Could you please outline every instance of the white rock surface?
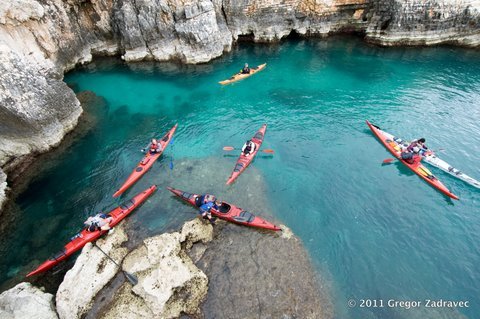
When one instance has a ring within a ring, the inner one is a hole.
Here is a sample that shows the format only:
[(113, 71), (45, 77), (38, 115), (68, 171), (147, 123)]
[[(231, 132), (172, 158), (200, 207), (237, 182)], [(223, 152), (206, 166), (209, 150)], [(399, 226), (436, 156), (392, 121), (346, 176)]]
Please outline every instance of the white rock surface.
[[(56, 294), (56, 302), (58, 315), (62, 319), (74, 319), (79, 318), (89, 310), (97, 294), (104, 286), (108, 284), (119, 271), (118, 267), (103, 254), (100, 250), (89, 243), (83, 249), (81, 254), (77, 259), (73, 268), (66, 273), (65, 277)], [(111, 256), (119, 265), (127, 253), (127, 249), (119, 247), (128, 239), (122, 226), (116, 226), (114, 232), (103, 239), (98, 240), (96, 244), (105, 252)]]
[(124, 269), (137, 275), (139, 282), (131, 291), (124, 287), (121, 292), (117, 293), (114, 303), (106, 314), (104, 318), (148, 318), (177, 318), (182, 313), (195, 314), (200, 304), (206, 296), (208, 288), (208, 279), (204, 273), (196, 267), (182, 248), (182, 241), (194, 242), (199, 241), (206, 242), (212, 240), (212, 225), (203, 224), (201, 220), (196, 219), (185, 225), (181, 233), (162, 234), (145, 240), (142, 245), (127, 256), (124, 261)]
[(0, 167), (0, 212), (4, 203), (6, 199), (7, 184), (6, 179), (7, 176), (6, 175)]
[(31, 283), (22, 282), (13, 288), (0, 294), (0, 318), (5, 319), (57, 319), (58, 317), (54, 309), (53, 300), (53, 295), (46, 293), (30, 284)]

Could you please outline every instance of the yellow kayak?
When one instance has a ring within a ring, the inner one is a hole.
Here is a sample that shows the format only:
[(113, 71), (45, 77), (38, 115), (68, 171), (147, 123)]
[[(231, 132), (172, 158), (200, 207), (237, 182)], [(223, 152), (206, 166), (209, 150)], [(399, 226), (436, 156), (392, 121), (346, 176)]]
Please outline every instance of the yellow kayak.
[(266, 63), (260, 65), (255, 68), (251, 68), (250, 73), (246, 74), (242, 74), (241, 72), (234, 75), (228, 79), (223, 81), (218, 82), (223, 85), (229, 84), (243, 79), (248, 77), (262, 70), (266, 67)]

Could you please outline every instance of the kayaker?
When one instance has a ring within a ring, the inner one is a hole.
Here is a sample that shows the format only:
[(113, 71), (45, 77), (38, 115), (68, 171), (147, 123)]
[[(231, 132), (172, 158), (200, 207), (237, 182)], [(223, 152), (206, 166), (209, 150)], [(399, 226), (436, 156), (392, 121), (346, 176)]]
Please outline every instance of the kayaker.
[(212, 225), (215, 223), (216, 217), (211, 216), (211, 210), (212, 208), (217, 209), (221, 205), (220, 203), (216, 201), (216, 197), (213, 195), (206, 194), (200, 196), (196, 198), (195, 203), (198, 208), (199, 206), (199, 212), (204, 219), (208, 219)]
[(422, 154), (424, 152), (428, 150), (428, 148), (425, 144), (425, 138), (420, 138), (416, 140), (413, 140), (407, 148), (406, 151), (408, 152), (412, 152), (418, 154), (418, 153)]
[(150, 147), (150, 152), (151, 154), (158, 153), (162, 151), (162, 147), (160, 143), (155, 139), (152, 139)]
[(242, 74), (249, 74), (251, 70), (250, 69), (247, 62), (246, 64), (245, 62), (245, 64), (242, 70), (241, 71)]
[(242, 148), (242, 152), (244, 156), (248, 156), (255, 152), (256, 147), (256, 144), (254, 143), (250, 140), (248, 140), (244, 145)]
[(92, 232), (98, 230), (109, 230), (111, 229), (110, 224), (112, 222), (113, 218), (107, 214), (99, 213), (94, 216), (90, 216), (84, 223), (86, 226), (88, 231)]

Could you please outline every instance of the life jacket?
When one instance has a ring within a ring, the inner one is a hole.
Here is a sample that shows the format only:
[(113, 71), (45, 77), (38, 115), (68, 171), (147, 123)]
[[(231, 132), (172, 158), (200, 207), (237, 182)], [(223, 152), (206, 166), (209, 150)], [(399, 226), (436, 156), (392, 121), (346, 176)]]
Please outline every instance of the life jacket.
[(151, 143), (150, 150), (152, 152), (156, 152), (157, 148), (158, 150), (159, 145), (158, 141), (157, 143)]

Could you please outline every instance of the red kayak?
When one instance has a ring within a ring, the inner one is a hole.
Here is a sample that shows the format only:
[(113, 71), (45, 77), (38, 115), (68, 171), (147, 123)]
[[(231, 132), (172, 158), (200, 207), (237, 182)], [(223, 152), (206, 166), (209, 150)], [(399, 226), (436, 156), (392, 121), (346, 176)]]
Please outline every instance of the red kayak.
[(251, 140), (256, 146), (255, 151), (247, 157), (241, 153), (237, 161), (234, 169), (226, 184), (228, 185), (234, 182), (239, 175), (245, 170), (252, 161), (259, 150), (262, 144), (266, 130), (267, 124), (264, 124), (256, 133)]
[[(65, 245), (64, 249), (51, 257), (32, 272), (28, 273), (26, 277), (32, 276), (42, 272), (46, 271), (69, 257), (71, 255), (81, 249), (89, 242), (91, 242), (97, 239), (107, 232), (109, 230), (98, 230), (91, 232), (84, 229), (72, 238), (70, 242)], [(110, 224), (111, 228), (115, 226), (148, 198), (157, 189), (156, 184), (147, 189), (108, 213), (113, 219)]]
[(148, 151), (144, 158), (139, 162), (137, 166), (130, 175), (122, 186), (114, 193), (113, 197), (117, 197), (119, 196), (140, 179), (140, 177), (144, 175), (151, 167), (154, 163), (162, 154), (165, 149), (168, 145), (172, 138), (178, 125), (177, 123), (169, 132), (165, 134), (165, 135), (160, 141), (161, 146), (163, 150), (161, 152), (152, 154)]
[(458, 200), (459, 198), (448, 190), (446, 186), (441, 183), (432, 173), (419, 162), (411, 164), (407, 162), (401, 158), (402, 146), (395, 142), (390, 134), (383, 131), (377, 127), (373, 125), (367, 120), (366, 122), (371, 130), (388, 150), (400, 161), (414, 172), (424, 180), (432, 186), (447, 196), (454, 199)]
[[(227, 221), (247, 226), (260, 228), (277, 231), (282, 230), (279, 227), (236, 206), (223, 201), (218, 210), (211, 208), (211, 214)], [(188, 193), (169, 187), (166, 188), (174, 194), (195, 207), (200, 207), (201, 203), (196, 203), (196, 201), (201, 195)]]

